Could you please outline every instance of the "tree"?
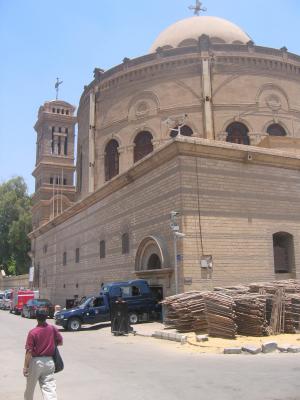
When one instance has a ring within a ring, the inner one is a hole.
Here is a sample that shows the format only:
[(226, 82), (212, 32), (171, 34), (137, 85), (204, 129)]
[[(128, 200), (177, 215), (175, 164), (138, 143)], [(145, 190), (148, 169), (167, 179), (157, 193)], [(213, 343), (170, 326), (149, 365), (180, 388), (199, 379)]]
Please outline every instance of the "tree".
[(0, 185), (0, 264), (3, 264), (5, 272), (16, 275), (28, 272), (28, 268), (30, 264), (30, 259), (27, 253), (30, 249), (30, 241), (27, 235), (32, 230), (31, 217), (31, 199), (27, 192), (27, 187), (23, 177), (16, 177)]

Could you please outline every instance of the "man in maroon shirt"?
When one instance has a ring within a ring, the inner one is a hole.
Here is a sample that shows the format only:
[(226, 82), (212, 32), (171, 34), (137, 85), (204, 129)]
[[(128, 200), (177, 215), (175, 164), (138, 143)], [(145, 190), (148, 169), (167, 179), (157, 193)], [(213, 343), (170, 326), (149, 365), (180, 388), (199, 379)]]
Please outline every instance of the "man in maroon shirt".
[(55, 327), (46, 323), (47, 314), (42, 311), (37, 311), (36, 314), (38, 325), (28, 333), (27, 339), (25, 347), (26, 351), (24, 365), (23, 373), (27, 380), (26, 389), (24, 395), (24, 400), (33, 400), (33, 396), (36, 384), (38, 381), (41, 389), (44, 400), (57, 400), (56, 389), (56, 384), (54, 376), (54, 372), (55, 368), (52, 356), (54, 355), (55, 345), (62, 345), (63, 340), (61, 335)]

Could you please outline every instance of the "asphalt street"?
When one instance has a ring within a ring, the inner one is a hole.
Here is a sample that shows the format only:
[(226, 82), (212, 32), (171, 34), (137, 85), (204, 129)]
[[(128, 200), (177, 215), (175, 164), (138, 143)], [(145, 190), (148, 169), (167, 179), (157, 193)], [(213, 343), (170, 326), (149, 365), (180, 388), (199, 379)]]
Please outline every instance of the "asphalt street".
[[(160, 400), (210, 399), (217, 400), (300, 400), (300, 354), (236, 355), (205, 355), (197, 353), (187, 346), (140, 336), (116, 337), (111, 335), (109, 325), (100, 325), (74, 333), (63, 331), (64, 345), (61, 351), (65, 364), (65, 370), (57, 375), (58, 396), (59, 400), (151, 400), (155, 399)], [(0, 341), (1, 345), (0, 400), (22, 400), (26, 380), (22, 375), (25, 342), (28, 331), (37, 323), (33, 320), (28, 320), (0, 310)], [(34, 400), (43, 399), (37, 386)]]

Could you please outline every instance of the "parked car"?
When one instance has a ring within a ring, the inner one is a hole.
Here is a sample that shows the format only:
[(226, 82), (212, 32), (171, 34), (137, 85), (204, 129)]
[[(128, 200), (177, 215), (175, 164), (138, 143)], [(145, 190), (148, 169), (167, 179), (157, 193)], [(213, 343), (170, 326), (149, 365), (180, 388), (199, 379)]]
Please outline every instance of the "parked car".
[(24, 304), (22, 312), (22, 317), (30, 318), (34, 318), (37, 310), (42, 310), (47, 312), (48, 316), (48, 317), (53, 318), (54, 314), (54, 305), (47, 299), (31, 299), (25, 304)]
[(14, 314), (18, 315), (22, 314), (22, 311), (24, 306), (29, 300), (33, 299), (37, 299), (39, 296), (39, 291), (37, 290), (23, 289), (14, 289), (11, 294), (9, 307), (11, 313), (16, 313)]
[(4, 299), (5, 293), (1, 291), (0, 292), (0, 310), (2, 307), (3, 302), (4, 304)]
[(0, 301), (0, 309), (5, 310), (9, 310), (10, 308), (11, 301), (12, 297), (12, 290), (8, 289), (4, 291), (4, 293), (3, 297)]

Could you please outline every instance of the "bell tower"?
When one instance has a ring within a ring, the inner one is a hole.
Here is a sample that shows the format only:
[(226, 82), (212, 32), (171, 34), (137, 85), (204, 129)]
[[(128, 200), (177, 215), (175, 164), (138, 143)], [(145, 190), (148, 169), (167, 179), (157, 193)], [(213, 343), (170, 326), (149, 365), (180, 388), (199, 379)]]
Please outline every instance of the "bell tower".
[(46, 102), (39, 108), (38, 119), (34, 127), (37, 133), (36, 152), (36, 161), (35, 168), (32, 174), (35, 178), (35, 192), (33, 198), (33, 206), (32, 210), (33, 220), (33, 229), (35, 229), (51, 220), (73, 204), (75, 197), (74, 174), (74, 143), (76, 118), (74, 115), (75, 107), (68, 103), (60, 100)]

